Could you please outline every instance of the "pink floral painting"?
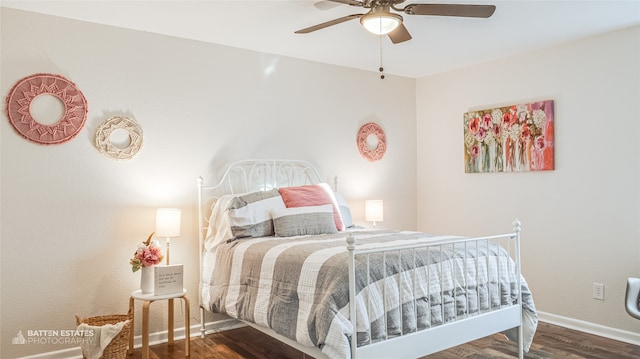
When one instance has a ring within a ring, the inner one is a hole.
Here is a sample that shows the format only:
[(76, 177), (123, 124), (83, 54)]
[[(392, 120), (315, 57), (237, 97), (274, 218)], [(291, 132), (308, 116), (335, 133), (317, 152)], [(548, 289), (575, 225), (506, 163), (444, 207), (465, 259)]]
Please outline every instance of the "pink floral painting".
[(513, 172), (554, 170), (554, 104), (553, 99), (532, 103), (468, 112), (464, 114), (464, 160), (466, 173), (491, 172)]

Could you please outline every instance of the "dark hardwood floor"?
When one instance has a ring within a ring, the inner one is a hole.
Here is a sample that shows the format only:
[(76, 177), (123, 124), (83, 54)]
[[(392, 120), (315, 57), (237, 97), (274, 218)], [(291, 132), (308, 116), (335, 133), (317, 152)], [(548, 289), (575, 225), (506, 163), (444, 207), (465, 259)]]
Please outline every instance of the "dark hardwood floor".
[[(530, 351), (524, 355), (528, 359), (548, 358), (577, 359), (581, 358), (604, 359), (640, 359), (640, 347), (629, 344), (540, 322)], [(191, 358), (240, 359), (244, 358), (261, 359), (305, 359), (304, 354), (275, 340), (251, 327), (246, 327), (209, 335), (204, 338), (191, 338)], [(460, 359), (517, 358), (517, 343), (508, 341), (501, 335), (498, 334), (425, 357), (424, 359)], [(151, 348), (150, 359), (176, 359), (184, 357), (184, 341), (177, 341), (171, 349), (167, 344), (156, 345)], [(135, 359), (142, 358), (139, 349), (127, 358)]]

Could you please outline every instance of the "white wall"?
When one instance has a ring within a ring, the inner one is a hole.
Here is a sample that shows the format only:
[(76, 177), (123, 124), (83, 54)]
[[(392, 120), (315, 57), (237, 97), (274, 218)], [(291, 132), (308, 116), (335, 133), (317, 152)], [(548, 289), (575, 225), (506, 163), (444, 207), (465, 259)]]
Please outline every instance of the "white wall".
[[(173, 241), (172, 262), (186, 264), (187, 289), (191, 292), (193, 320), (197, 320), (197, 261), (195, 207), (195, 176), (212, 176), (227, 162), (246, 157), (303, 158), (316, 164), (329, 181), (336, 174), (357, 218), (362, 223), (362, 202), (369, 198), (385, 199), (385, 227), (417, 229), (440, 233), (483, 234), (509, 230), (515, 216), (523, 221), (524, 272), (540, 311), (638, 334), (640, 324), (625, 314), (622, 305), (625, 277), (640, 274), (640, 149), (636, 138), (640, 125), (640, 31), (638, 27), (542, 51), (418, 80), (389, 76), (382, 82), (376, 74), (214, 45), (56, 18), (2, 8), (0, 22), (0, 87), (4, 97), (19, 78), (42, 72), (58, 73), (75, 82), (88, 99), (89, 113), (85, 128), (75, 139), (62, 145), (40, 146), (21, 139), (4, 118), (0, 121), (1, 247), (1, 357), (13, 357), (64, 349), (65, 344), (13, 346), (9, 341), (20, 330), (74, 328), (74, 314), (89, 316), (127, 311), (128, 293), (138, 286), (139, 274), (132, 274), (127, 263), (137, 243), (153, 231), (155, 207), (176, 206), (183, 209), (183, 236)], [(469, 110), (544, 99), (556, 100), (556, 171), (540, 173), (463, 174), (462, 114)], [(143, 149), (133, 160), (120, 162), (105, 158), (91, 145), (97, 126), (112, 114), (134, 116), (144, 131)], [(384, 160), (372, 164), (360, 158), (355, 146), (355, 131), (366, 121), (376, 121), (386, 129), (389, 147)], [(593, 281), (607, 284), (605, 302), (590, 299)], [(161, 304), (155, 309), (153, 331), (162, 330), (166, 322)]]
[[(627, 276), (640, 276), (640, 134), (640, 26), (523, 55), (420, 79), (417, 84), (418, 168), (418, 230), (475, 235), (509, 231), (511, 222), (517, 217), (523, 222), (523, 272), (531, 287), (538, 309), (549, 318), (567, 323), (589, 322), (593, 326), (605, 326), (614, 334), (640, 334), (640, 322), (627, 315), (622, 307)], [(465, 174), (463, 164), (463, 112), (546, 99), (555, 100), (555, 170), (550, 172)], [(605, 301), (592, 300), (592, 282), (605, 283)]]
[[(74, 140), (60, 145), (42, 146), (23, 140), (9, 124), (3, 111), (1, 125), (1, 297), (2, 337), (0, 357), (7, 358), (64, 349), (75, 345), (10, 344), (17, 331), (75, 328), (75, 313), (85, 316), (119, 313), (127, 311), (129, 293), (139, 286), (139, 273), (132, 274), (128, 262), (137, 245), (154, 230), (155, 209), (163, 205), (183, 208), (182, 237), (172, 241), (172, 263), (185, 263), (185, 279), (192, 301), (193, 324), (199, 318), (197, 294), (196, 176), (212, 177), (228, 162), (246, 157), (307, 159), (316, 165), (329, 182), (335, 174), (340, 177), (340, 189), (352, 207), (355, 220), (363, 224), (363, 201), (372, 198), (384, 198), (386, 211), (384, 227), (415, 229), (416, 201), (415, 80), (390, 76), (381, 81), (377, 73), (360, 71), (191, 41), (1, 8), (1, 93), (6, 96), (16, 80), (35, 73), (59, 73), (74, 82), (87, 98), (89, 111), (85, 127)], [(102, 155), (92, 145), (96, 129), (108, 116), (127, 115), (137, 119), (145, 135), (142, 150), (130, 161), (114, 161)], [(360, 157), (355, 144), (356, 131), (367, 121), (376, 121), (387, 131), (388, 149), (382, 161), (371, 163)], [(152, 305), (152, 331), (162, 331), (166, 324), (165, 305)], [(183, 326), (181, 318), (176, 318), (176, 326)]]

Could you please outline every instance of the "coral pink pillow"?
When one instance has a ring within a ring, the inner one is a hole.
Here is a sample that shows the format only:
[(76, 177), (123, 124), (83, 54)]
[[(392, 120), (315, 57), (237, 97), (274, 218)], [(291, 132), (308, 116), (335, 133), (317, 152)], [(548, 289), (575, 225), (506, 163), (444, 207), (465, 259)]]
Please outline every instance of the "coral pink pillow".
[(287, 208), (298, 207), (319, 206), (329, 204), (333, 205), (333, 215), (337, 231), (343, 231), (345, 227), (339, 210), (335, 196), (329, 185), (325, 183), (309, 185), (291, 187), (285, 187), (278, 189)]

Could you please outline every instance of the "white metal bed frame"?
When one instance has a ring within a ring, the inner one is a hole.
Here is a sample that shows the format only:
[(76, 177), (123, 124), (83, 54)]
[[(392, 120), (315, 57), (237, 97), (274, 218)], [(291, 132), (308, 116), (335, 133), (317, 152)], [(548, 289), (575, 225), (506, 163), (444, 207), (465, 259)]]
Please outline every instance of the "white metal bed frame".
[[(490, 303), (487, 310), (460, 318), (435, 326), (404, 334), (358, 347), (356, 334), (351, 336), (351, 358), (385, 358), (396, 357), (399, 352), (403, 353), (403, 357), (416, 358), (427, 355), (497, 333), (518, 327), (518, 357), (524, 359), (524, 348), (523, 337), (520, 250), (520, 223), (517, 219), (513, 224), (513, 232), (507, 234), (475, 238), (469, 238), (432, 242), (419, 245), (367, 250), (358, 249), (354, 239), (351, 235), (347, 235), (346, 246), (348, 251), (349, 279), (349, 298), (356, 298), (355, 273), (355, 256), (369, 256), (375, 253), (387, 253), (402, 250), (428, 249), (440, 250), (449, 246), (465, 246), (477, 242), (496, 243), (506, 249), (514, 259), (518, 293), (517, 303), (512, 305), (502, 305), (494, 309)], [(221, 195), (243, 193), (259, 190), (316, 183), (321, 182), (316, 168), (308, 162), (296, 160), (242, 160), (231, 164), (216, 185), (206, 186), (202, 177), (198, 177), (198, 207), (200, 266), (200, 275), (202, 275), (202, 260), (205, 238), (210, 214), (216, 201)], [(245, 323), (305, 353), (317, 358), (327, 358), (318, 348), (304, 346), (271, 330), (252, 323)], [(350, 318), (355, 329), (356, 303), (350, 299), (349, 304)], [(205, 336), (205, 309), (200, 300), (201, 322), (201, 336)]]

